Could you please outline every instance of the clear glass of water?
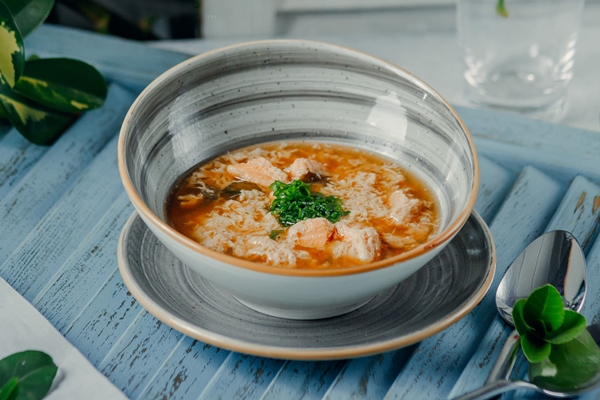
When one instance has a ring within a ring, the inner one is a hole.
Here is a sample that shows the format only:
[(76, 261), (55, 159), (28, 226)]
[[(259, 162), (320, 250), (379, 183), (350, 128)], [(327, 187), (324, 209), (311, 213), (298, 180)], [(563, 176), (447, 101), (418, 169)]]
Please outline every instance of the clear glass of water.
[(563, 118), (567, 110), (567, 89), (573, 75), (574, 57), (584, 4), (584, 0), (505, 0), (504, 6), (509, 15), (503, 17), (496, 9), (497, 0), (457, 0), (457, 18), (458, 38), (464, 64), (463, 72), (468, 100), (478, 106), (521, 114), (527, 117), (557, 122)]

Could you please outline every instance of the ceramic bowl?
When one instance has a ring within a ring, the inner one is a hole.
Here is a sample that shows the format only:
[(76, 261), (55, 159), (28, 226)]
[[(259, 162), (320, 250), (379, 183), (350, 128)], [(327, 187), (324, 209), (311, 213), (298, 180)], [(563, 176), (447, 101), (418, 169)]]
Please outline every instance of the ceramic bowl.
[[(479, 169), (474, 144), (459, 116), (443, 98), (425, 83), (399, 67), (369, 55), (336, 45), (303, 41), (263, 41), (241, 44), (201, 54), (170, 69), (149, 85), (134, 102), (123, 123), (118, 148), (120, 174), (126, 191), (138, 213), (155, 236), (181, 261), (214, 285), (228, 292), (242, 303), (260, 312), (284, 318), (307, 319), (331, 317), (356, 309), (384, 290), (394, 286), (426, 264), (457, 234), (472, 212), (479, 183)], [(429, 186), (439, 202), (440, 226), (437, 234), (426, 243), (399, 256), (359, 266), (321, 270), (288, 269), (246, 261), (212, 251), (178, 233), (166, 221), (165, 203), (174, 181), (193, 166), (231, 150), (255, 144), (288, 139), (334, 143), (366, 149), (397, 161)]]

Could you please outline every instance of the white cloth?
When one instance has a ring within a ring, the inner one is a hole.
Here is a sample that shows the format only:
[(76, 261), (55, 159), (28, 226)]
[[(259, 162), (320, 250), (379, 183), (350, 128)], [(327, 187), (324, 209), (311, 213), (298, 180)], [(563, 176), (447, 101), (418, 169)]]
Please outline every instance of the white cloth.
[(0, 333), (0, 360), (14, 353), (29, 350), (37, 350), (45, 352), (51, 356), (58, 369), (53, 385), (45, 400), (68, 400), (72, 399), (101, 400), (109, 399), (115, 400), (128, 398), (121, 392), (102, 374), (70, 343), (53, 327), (51, 323), (5, 281), (0, 278)]

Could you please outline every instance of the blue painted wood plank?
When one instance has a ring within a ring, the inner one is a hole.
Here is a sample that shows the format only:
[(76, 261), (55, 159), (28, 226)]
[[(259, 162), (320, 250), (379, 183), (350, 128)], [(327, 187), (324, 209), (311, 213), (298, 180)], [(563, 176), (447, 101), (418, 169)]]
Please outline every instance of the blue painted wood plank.
[(587, 253), (598, 234), (600, 227), (598, 224), (600, 217), (598, 210), (598, 202), (600, 198), (600, 187), (582, 176), (577, 176), (572, 182), (566, 195), (559, 206), (554, 216), (548, 225), (547, 230), (563, 229), (571, 232), (578, 240), (580, 244)]
[(475, 205), (475, 209), (486, 222), (489, 224), (493, 217), (510, 191), (510, 190), (516, 179), (516, 175), (505, 169), (499, 166), (485, 157), (479, 156), (480, 168), (480, 185)]
[(338, 376), (324, 396), (324, 399), (331, 400), (360, 399), (365, 398), (379, 399), (383, 398), (408, 360), (412, 356), (416, 346), (412, 346), (403, 349), (369, 357), (350, 360), (343, 370)]
[(259, 398), (269, 385), (285, 362), (281, 360), (250, 356), (232, 352), (198, 398), (203, 400), (232, 399), (246, 399)]
[(499, 163), (502, 167), (510, 168), (513, 172), (517, 172), (526, 165), (531, 165), (547, 173), (555, 179), (565, 183), (577, 175), (581, 174), (596, 181), (600, 179), (600, 145), (598, 133), (546, 122), (527, 119), (522, 117), (482, 110), (477, 110), (461, 107), (455, 107), (472, 134), (479, 153)]
[(115, 265), (114, 271), (110, 276), (108, 280), (90, 300), (89, 304), (69, 323), (63, 333), (66, 338), (74, 345), (97, 367), (104, 358), (107, 350), (113, 347), (128, 327), (138, 316), (143, 309), (139, 303), (135, 300), (125, 285), (118, 270)]
[(131, 93), (117, 86), (111, 86), (107, 100), (103, 107), (85, 114), (51, 147), (27, 174), (0, 202), (0, 238), (0, 264), (4, 263), (15, 248), (29, 233), (52, 206), (65, 192), (104, 146), (108, 140), (117, 134), (125, 114), (133, 99)]
[(120, 389), (130, 398), (136, 398), (159, 369), (164, 361), (168, 359), (180, 341), (184, 340), (184, 335), (167, 326), (146, 311), (142, 311), (124, 333), (116, 344), (108, 352), (97, 368), (103, 373)]
[(419, 398), (437, 399), (447, 397), (463, 369), (469, 360), (496, 314), (494, 294), (502, 275), (509, 264), (533, 238), (537, 237), (548, 223), (564, 192), (563, 186), (533, 168), (525, 168), (519, 177), (513, 189), (494, 218), (490, 226), (497, 250), (497, 271), (489, 292), (478, 306), (468, 315), (447, 329), (419, 343), (417, 349), (391, 387), (386, 397), (390, 399)]
[[(31, 231), (0, 268), (0, 272), (8, 283), (30, 301), (37, 295), (40, 290), (56, 272), (57, 268), (67, 259), (79, 244), (81, 239), (87, 235), (94, 226), (90, 221), (97, 221), (106, 211), (123, 191), (119, 178), (117, 163), (117, 135), (109, 143), (83, 172), (76, 181)], [(69, 229), (65, 229), (65, 223), (69, 223)]]
[(150, 399), (197, 399), (200, 394), (220, 368), (231, 352), (201, 342), (186, 336), (175, 348), (173, 352), (156, 373), (148, 382), (137, 398), (141, 400)]
[(63, 27), (50, 25), (43, 25), (25, 39), (25, 45), (28, 51), (44, 57), (74, 57), (85, 61), (93, 65), (109, 80), (117, 82), (123, 86), (136, 92), (140, 91), (163, 72), (175, 65), (189, 58), (189, 55), (151, 48), (141, 43), (110, 36)]
[(123, 193), (88, 235), (66, 261), (58, 267), (54, 274), (31, 302), (62, 334), (80, 312), (93, 301), (95, 295), (115, 271), (117, 267), (116, 257), (118, 238), (122, 227), (133, 211), (133, 207)]
[(47, 151), (48, 147), (35, 145), (28, 141), (15, 129), (11, 129), (0, 139), (0, 200), (4, 197), (29, 170), (42, 155)]
[[(583, 177), (577, 177), (571, 184), (567, 192), (545, 230), (549, 231), (559, 229), (570, 231), (582, 245), (585, 251), (589, 251), (590, 243), (595, 239), (598, 228), (598, 210), (594, 211), (594, 198), (600, 197), (600, 188)], [(506, 324), (498, 315), (486, 333), (479, 346), (464, 369), (449, 396), (454, 397), (475, 389), (483, 385), (496, 359), (505, 340), (514, 329)], [(522, 360), (516, 364), (514, 369), (516, 376), (523, 373), (527, 366)]]
[(346, 364), (346, 360), (337, 360), (335, 361), (310, 362), (296, 361), (287, 361), (281, 369), (277, 376), (272, 382), (260, 398), (262, 400), (277, 400), (281, 399), (292, 400), (301, 400), (322, 399), (336, 377)]

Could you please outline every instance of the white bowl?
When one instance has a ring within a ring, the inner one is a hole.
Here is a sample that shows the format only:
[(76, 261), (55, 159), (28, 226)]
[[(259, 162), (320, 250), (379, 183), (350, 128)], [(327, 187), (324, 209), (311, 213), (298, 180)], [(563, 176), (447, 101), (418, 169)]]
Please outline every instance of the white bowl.
[[(392, 64), (363, 53), (335, 45), (302, 41), (263, 41), (242, 44), (204, 53), (180, 64), (161, 75), (142, 92), (127, 114), (121, 130), (118, 151), (120, 174), (127, 193), (140, 216), (161, 242), (178, 258), (213, 284), (229, 292), (245, 305), (269, 315), (298, 319), (324, 318), (348, 312), (361, 306), (382, 291), (395, 285), (422, 267), (448, 243), (465, 223), (474, 206), (479, 180), (479, 169), (474, 144), (459, 116), (441, 96), (416, 77)], [(439, 203), (440, 219), (438, 234), (422, 245), (398, 256), (359, 266), (316, 270), (280, 268), (239, 259), (210, 250), (182, 235), (166, 223), (165, 201), (175, 180), (195, 165), (231, 150), (255, 144), (286, 139), (327, 142), (353, 146), (381, 154), (398, 162), (426, 183), (433, 191)]]

